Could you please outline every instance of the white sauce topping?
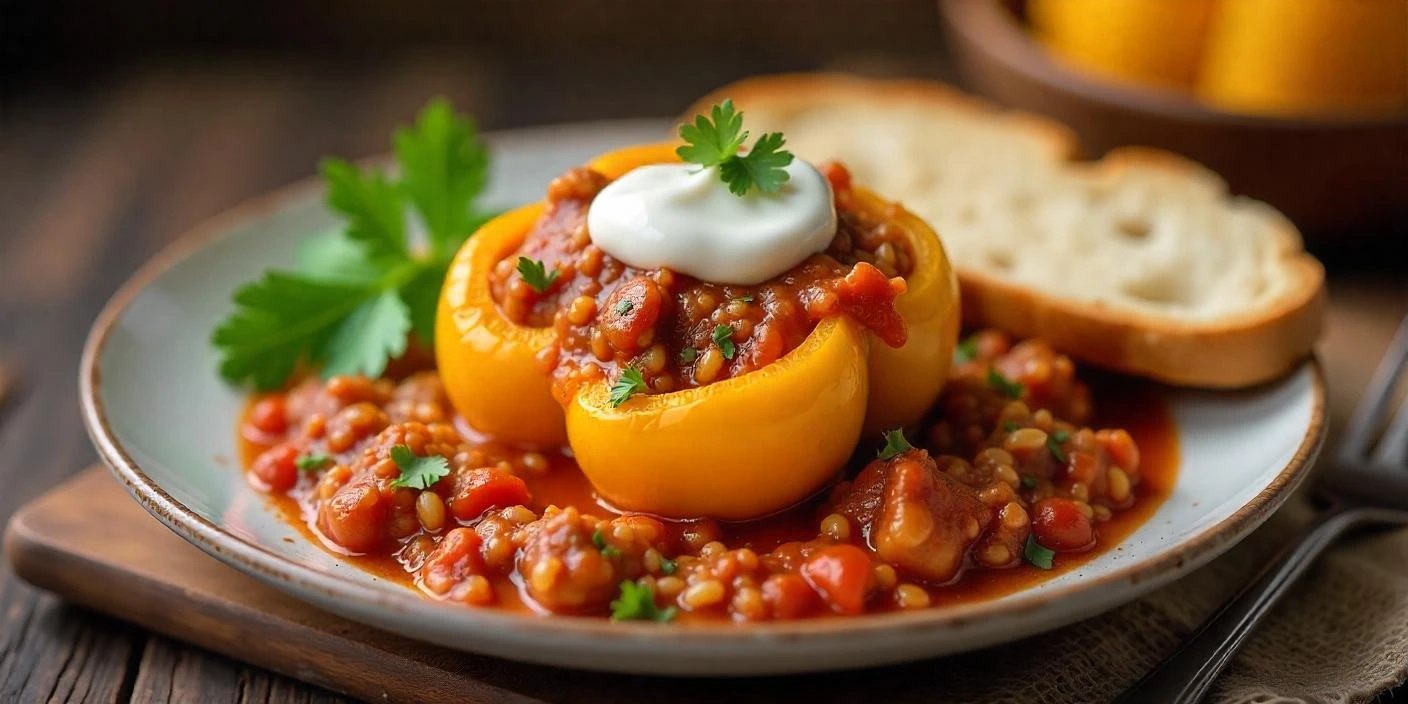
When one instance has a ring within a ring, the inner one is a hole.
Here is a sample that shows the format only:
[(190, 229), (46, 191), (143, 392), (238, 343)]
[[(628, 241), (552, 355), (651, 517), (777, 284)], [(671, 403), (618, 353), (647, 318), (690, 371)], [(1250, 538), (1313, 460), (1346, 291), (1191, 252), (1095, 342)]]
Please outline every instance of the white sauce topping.
[(594, 243), (608, 254), (629, 265), (640, 269), (666, 268), (717, 284), (756, 285), (783, 273), (829, 245), (836, 231), (836, 216), (830, 183), (817, 169), (799, 158), (786, 167), (790, 179), (777, 192), (766, 194), (754, 190), (742, 198), (731, 193), (715, 169), (689, 164), (660, 164), (636, 168), (606, 186), (591, 203), (586, 221)]

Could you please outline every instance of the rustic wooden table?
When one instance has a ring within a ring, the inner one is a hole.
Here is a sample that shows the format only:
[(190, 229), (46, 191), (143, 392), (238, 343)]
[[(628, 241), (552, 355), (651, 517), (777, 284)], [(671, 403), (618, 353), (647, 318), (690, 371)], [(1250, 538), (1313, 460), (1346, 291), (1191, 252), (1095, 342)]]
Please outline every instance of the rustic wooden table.
[[(9, 378), (11, 398), (0, 407), (0, 523), (25, 502), (96, 460), (76, 412), (76, 372), (80, 349), (89, 325), (107, 296), (152, 253), (206, 217), (266, 190), (308, 176), (321, 155), (365, 156), (385, 151), (390, 130), (432, 95), (445, 94), (489, 129), (551, 122), (671, 114), (707, 89), (750, 72), (805, 67), (754, 59), (604, 65), (583, 57), (570, 66), (436, 54), (360, 65), (230, 61), (193, 65), (151, 65), (119, 71), (109, 78), (39, 86), (0, 103), (0, 397)], [(338, 701), (335, 695), (186, 646), (62, 602), (19, 582), (0, 559), (0, 701)], [(1408, 272), (1377, 267), (1332, 250), (1332, 327), (1321, 350), (1330, 374), (1333, 419), (1342, 421), (1398, 320), (1408, 308)], [(945, 76), (943, 63), (921, 61), (905, 70)], [(875, 66), (863, 59), (846, 66)]]

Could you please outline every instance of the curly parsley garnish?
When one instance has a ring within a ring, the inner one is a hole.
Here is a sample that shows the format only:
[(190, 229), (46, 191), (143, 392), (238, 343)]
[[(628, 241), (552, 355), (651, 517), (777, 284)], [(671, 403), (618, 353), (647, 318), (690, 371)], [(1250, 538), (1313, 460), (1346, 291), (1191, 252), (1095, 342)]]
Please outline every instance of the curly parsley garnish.
[(694, 362), (698, 355), (698, 351), (694, 348), (690, 347), (686, 347), (680, 351), (679, 360), (682, 365), (687, 365)]
[(631, 300), (623, 298), (615, 307), (615, 311), (618, 316), (623, 316), (629, 314), (634, 308), (634, 304)]
[[(493, 215), (475, 203), (487, 179), (489, 156), (472, 119), (455, 115), (448, 101), (436, 98), (424, 108), (413, 126), (398, 129), (393, 139), (401, 176), (395, 179), (376, 167), (361, 169), (342, 159), (326, 158), (320, 166), (327, 188), (326, 205), (345, 219), (342, 229), (308, 239), (299, 250), (298, 271), (270, 271), (234, 291), (234, 310), (216, 328), (211, 338), (220, 355), (219, 373), (230, 383), (249, 382), (261, 390), (281, 387), (301, 364), (320, 365), (324, 376), (348, 374), (380, 375), (389, 360), (405, 353), (411, 330), (422, 343), (432, 344), (438, 295), (450, 260), (466, 238)], [(425, 227), (423, 242), (412, 242), (407, 223), (412, 212)]]
[(626, 367), (621, 372), (620, 376), (610, 390), (609, 402), (612, 407), (618, 407), (637, 393), (643, 392), (647, 389), (647, 385), (640, 370), (634, 367)]
[(662, 555), (660, 559), (660, 572), (664, 575), (669, 576), (674, 575), (678, 568), (676, 561)]
[(724, 324), (719, 324), (713, 330), (711, 336), (712, 341), (718, 346), (725, 359), (732, 359), (736, 352), (736, 348), (732, 338), (733, 329), (728, 325)]
[(1024, 549), (1024, 556), (1027, 562), (1040, 569), (1047, 570), (1052, 569), (1053, 565), (1054, 551), (1039, 544), (1033, 535), (1029, 533)]
[(706, 167), (718, 167), (720, 176), (734, 195), (745, 196), (755, 187), (762, 193), (775, 193), (790, 179), (785, 167), (794, 160), (794, 155), (782, 149), (786, 141), (780, 132), (767, 133), (761, 136), (746, 154), (738, 154), (749, 133), (743, 129), (743, 113), (735, 109), (730, 99), (721, 104), (713, 105), (709, 116), (697, 115), (694, 124), (682, 124), (678, 134), (687, 143), (676, 150), (677, 155), (684, 161)]
[(449, 463), (444, 457), (438, 456), (419, 457), (407, 445), (394, 445), (390, 451), (391, 458), (402, 473), (391, 482), (391, 486), (425, 490), (450, 473)]
[(886, 444), (877, 454), (878, 459), (887, 461), (903, 453), (914, 449), (905, 437), (902, 429), (895, 429), (884, 434)]
[(655, 604), (653, 589), (632, 581), (623, 581), (620, 585), (620, 596), (611, 602), (612, 620), (645, 620), (663, 623), (672, 620), (676, 614), (676, 607), (670, 607), (662, 610)]
[(987, 381), (988, 385), (997, 390), (1011, 399), (1019, 399), (1025, 393), (1025, 386), (1018, 382), (1010, 380), (995, 369), (989, 369), (987, 377)]

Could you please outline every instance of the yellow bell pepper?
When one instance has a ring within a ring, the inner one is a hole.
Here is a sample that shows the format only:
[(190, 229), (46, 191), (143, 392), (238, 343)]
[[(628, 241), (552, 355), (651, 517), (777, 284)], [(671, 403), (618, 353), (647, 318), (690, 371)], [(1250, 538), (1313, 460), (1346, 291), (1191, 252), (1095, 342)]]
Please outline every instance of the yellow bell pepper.
[[(846, 317), (823, 320), (799, 347), (763, 369), (698, 388), (657, 395), (638, 395), (616, 409), (608, 403), (609, 385), (605, 380), (585, 385), (567, 406), (565, 436), (583, 471), (603, 497), (621, 508), (677, 517), (749, 518), (780, 510), (816, 491), (845, 464), (861, 435), (914, 423), (931, 407), (947, 376), (958, 329), (957, 282), (935, 233), (914, 215), (857, 187), (856, 202), (867, 211), (880, 213), (910, 236), (913, 269), (895, 306), (907, 323), (908, 343), (891, 349)], [(437, 331), (437, 358), (452, 403), (475, 427), (507, 439), (545, 443), (560, 442), (564, 414), (550, 395), (548, 375), (535, 356), (552, 342), (550, 330), (515, 326), (502, 317), (488, 290), (489, 270), (518, 247), (542, 209), (532, 205), (499, 217), (470, 239), (456, 258), (442, 294)], [(627, 148), (599, 158), (589, 166), (613, 179), (640, 165), (678, 161), (670, 144)]]
[(488, 274), (496, 264), (516, 250), (542, 212), (542, 204), (532, 204), (507, 213), (487, 223), (467, 240), (452, 262), (442, 289), (436, 324), (436, 360), (447, 394), (455, 408), (477, 429), (503, 439), (559, 447), (566, 443), (563, 409), (551, 396), (551, 377), (535, 355), (554, 341), (553, 329), (519, 326), (504, 317), (491, 295)]
[(1302, 115), (1395, 112), (1408, 108), (1408, 1), (1396, 0), (1224, 0), (1212, 24), (1198, 92), (1204, 101), (1227, 110), (1258, 113)]
[(577, 461), (598, 492), (617, 507), (671, 517), (752, 518), (781, 510), (813, 494), (840, 470), (856, 448), (867, 403), (868, 380), (865, 337), (854, 322), (844, 317), (824, 320), (798, 348), (762, 369), (702, 387), (667, 394), (635, 396), (616, 409), (609, 405), (607, 383), (591, 384), (578, 394), (567, 410), (567, 433)]
[(1214, 10), (1215, 0), (1031, 0), (1026, 9), (1036, 34), (1057, 57), (1073, 67), (1121, 81), (1142, 85), (1186, 90), (1192, 86), (1196, 78), (1209, 17)]

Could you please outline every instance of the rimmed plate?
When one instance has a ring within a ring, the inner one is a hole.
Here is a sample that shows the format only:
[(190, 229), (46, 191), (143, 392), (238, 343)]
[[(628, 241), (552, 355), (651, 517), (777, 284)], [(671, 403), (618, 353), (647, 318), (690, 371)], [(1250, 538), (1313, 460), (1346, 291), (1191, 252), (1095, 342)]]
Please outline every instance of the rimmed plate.
[[(335, 224), (320, 202), (321, 189), (311, 182), (272, 194), (217, 218), (160, 254), (133, 277), (104, 308), (88, 340), (80, 374), (83, 416), (97, 450), (134, 497), (169, 528), (218, 559), (315, 606), (389, 631), (463, 650), (553, 665), (635, 673), (737, 675), (838, 669), (917, 659), (991, 645), (1065, 625), (1126, 602), (1201, 565), (1229, 548), (1268, 518), (1306, 474), (1323, 437), (1325, 392), (1320, 368), (1313, 361), (1276, 383), (1236, 394), (1168, 390), (1167, 399), (1179, 429), (1182, 465), (1175, 491), (1153, 516), (1114, 550), (1037, 586), (999, 599), (947, 608), (849, 618), (739, 626), (724, 624), (675, 627), (580, 618), (517, 615), (443, 604), (339, 562), (282, 521), (245, 483), (238, 469), (234, 425), (244, 397), (220, 381), (208, 336), (237, 285), (271, 266), (289, 266), (299, 239)], [(666, 125), (655, 120), (531, 129), (491, 135), (496, 156), (490, 201), (506, 207), (538, 199), (549, 180), (566, 168), (617, 146), (660, 139)]]

